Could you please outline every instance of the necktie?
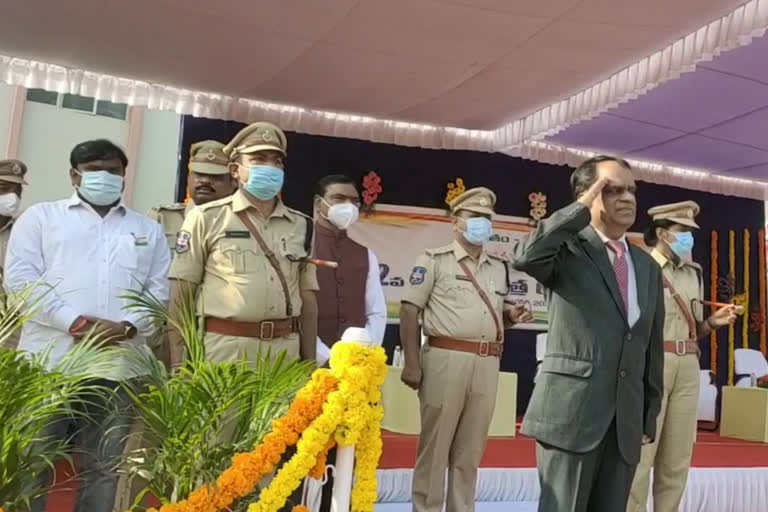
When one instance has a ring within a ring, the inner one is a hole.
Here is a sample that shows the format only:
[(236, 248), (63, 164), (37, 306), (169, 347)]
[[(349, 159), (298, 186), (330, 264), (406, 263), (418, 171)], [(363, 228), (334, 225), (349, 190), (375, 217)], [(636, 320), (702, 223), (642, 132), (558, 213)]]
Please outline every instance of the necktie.
[(625, 312), (628, 312), (629, 300), (628, 296), (629, 282), (629, 272), (628, 263), (626, 255), (626, 247), (624, 243), (617, 241), (607, 241), (609, 248), (614, 252), (615, 256), (613, 263), (613, 269), (615, 273), (619, 288), (625, 307)]

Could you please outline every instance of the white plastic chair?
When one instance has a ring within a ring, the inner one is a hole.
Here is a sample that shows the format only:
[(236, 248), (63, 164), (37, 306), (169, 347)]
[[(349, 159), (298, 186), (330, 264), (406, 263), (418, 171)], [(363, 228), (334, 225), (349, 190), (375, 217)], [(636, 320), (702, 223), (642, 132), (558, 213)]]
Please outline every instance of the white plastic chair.
[(697, 421), (716, 422), (716, 409), (718, 392), (717, 387), (713, 384), (712, 373), (710, 370), (700, 370), (700, 386)]
[(536, 375), (538, 375), (542, 361), (543, 361), (546, 352), (547, 332), (536, 335), (536, 359), (537, 363), (536, 368)]
[(736, 349), (734, 352), (735, 374), (744, 375), (734, 384), (738, 387), (751, 387), (751, 377), (760, 378), (768, 375), (768, 362), (760, 351), (751, 349)]

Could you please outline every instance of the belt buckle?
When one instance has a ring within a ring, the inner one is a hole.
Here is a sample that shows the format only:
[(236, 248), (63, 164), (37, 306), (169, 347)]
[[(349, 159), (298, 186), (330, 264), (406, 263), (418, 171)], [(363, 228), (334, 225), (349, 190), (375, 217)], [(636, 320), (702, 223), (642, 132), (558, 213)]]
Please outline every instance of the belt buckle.
[[(275, 323), (272, 321), (263, 321), (260, 325), (260, 339), (264, 341), (271, 341), (274, 337), (275, 327)], [(265, 327), (268, 327), (269, 334), (267, 336), (265, 333)]]
[(478, 351), (478, 355), (482, 357), (486, 357), (489, 356), (490, 352), (490, 343), (487, 341), (480, 341), (480, 346)]
[(688, 340), (676, 340), (675, 345), (676, 343), (675, 350), (676, 354), (679, 355), (684, 355), (687, 353), (686, 350), (686, 341)]

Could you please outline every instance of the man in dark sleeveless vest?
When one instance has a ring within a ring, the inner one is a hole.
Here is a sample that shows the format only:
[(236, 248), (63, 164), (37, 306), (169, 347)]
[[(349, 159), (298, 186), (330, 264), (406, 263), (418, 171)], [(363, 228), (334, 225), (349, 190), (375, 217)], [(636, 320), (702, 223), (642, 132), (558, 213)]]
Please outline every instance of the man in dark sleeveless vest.
[[(320, 289), (318, 293), (318, 357), (335, 343), (348, 327), (366, 327), (373, 340), (381, 344), (386, 326), (387, 312), (384, 294), (381, 286), (378, 260), (372, 251), (354, 241), (347, 236), (347, 228), (357, 220), (360, 201), (360, 196), (354, 180), (344, 175), (329, 175), (318, 182), (315, 200), (315, 212), (316, 224), (314, 246), (315, 257), (321, 260), (338, 262), (337, 269), (318, 265), (317, 276)], [(330, 508), (333, 480), (330, 475), (323, 489), (321, 512), (329, 512)], [(333, 464), (335, 460), (335, 450), (329, 454), (328, 462)]]

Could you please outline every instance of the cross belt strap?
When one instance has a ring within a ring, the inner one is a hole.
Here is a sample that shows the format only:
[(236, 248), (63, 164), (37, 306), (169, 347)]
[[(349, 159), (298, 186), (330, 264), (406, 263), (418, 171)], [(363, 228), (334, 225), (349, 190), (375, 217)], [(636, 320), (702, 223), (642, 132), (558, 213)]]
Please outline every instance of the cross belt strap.
[(299, 331), (299, 318), (292, 318), (273, 320), (268, 320), (257, 322), (245, 322), (223, 319), (215, 317), (205, 317), (205, 331), (228, 336), (255, 338), (264, 341), (270, 341), (274, 339), (283, 337)]
[(681, 310), (688, 324), (689, 332), (689, 337), (692, 341), (697, 339), (697, 324), (690, 309), (680, 295), (676, 291), (672, 284), (667, 277), (662, 274), (664, 285), (670, 292), (673, 298)]
[(445, 337), (429, 337), (428, 342), (430, 346), (442, 349), (469, 353), (478, 355), (482, 357), (488, 357), (488, 356), (501, 358), (503, 351), (503, 343), (498, 342), (478, 341), (471, 341)]
[(494, 321), (496, 328), (496, 342), (503, 342), (503, 329), (495, 309), (487, 294), (481, 287), (472, 273), (464, 261), (458, 261), (458, 263), (467, 277), (468, 277), (488, 309)]
[(242, 210), (236, 213), (248, 230), (254, 237), (271, 265), (275, 271), (282, 287), (284, 294), (286, 306), (286, 317), (293, 317), (293, 312), (287, 280), (284, 274), (275, 254), (266, 243), (256, 226), (247, 214), (246, 210)]

